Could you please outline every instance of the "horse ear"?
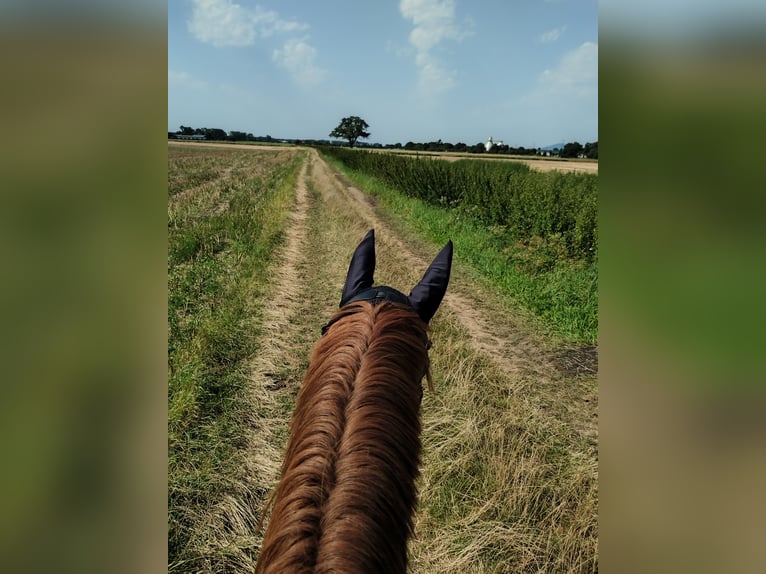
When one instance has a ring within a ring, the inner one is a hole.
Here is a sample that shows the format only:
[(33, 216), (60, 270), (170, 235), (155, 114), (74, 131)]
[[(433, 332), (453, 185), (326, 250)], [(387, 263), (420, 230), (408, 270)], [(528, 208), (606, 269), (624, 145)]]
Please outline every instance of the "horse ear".
[(356, 249), (351, 260), (345, 284), (343, 288), (340, 306), (344, 306), (346, 302), (363, 290), (372, 287), (373, 283), (373, 276), (376, 262), (375, 257), (375, 246), (374, 229), (370, 229)]
[(453, 252), (453, 244), (451, 239), (442, 249), (429, 266), (420, 282), (414, 287), (408, 297), (410, 304), (427, 324), (436, 312), (446, 292), (450, 276)]

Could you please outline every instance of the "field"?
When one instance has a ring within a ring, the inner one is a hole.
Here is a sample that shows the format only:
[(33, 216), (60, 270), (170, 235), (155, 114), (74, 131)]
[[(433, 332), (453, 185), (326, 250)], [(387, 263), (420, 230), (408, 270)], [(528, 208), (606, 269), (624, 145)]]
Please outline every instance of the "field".
[[(337, 307), (351, 252), (368, 228), (377, 230), (377, 280), (408, 291), (441, 245), (411, 221), (412, 204), (405, 210), (395, 207), (390, 190), (372, 189), (312, 149), (169, 144), (168, 192), (169, 372), (169, 572), (251, 572), (259, 550), (258, 517), (277, 477), (294, 400), (321, 326)], [(415, 538), (411, 543), (411, 572), (598, 572), (597, 405), (595, 340), (558, 333), (465, 257), (457, 240), (452, 280), (443, 305), (432, 322), (434, 392), (425, 390), (423, 404), (423, 460)]]
[(489, 161), (505, 161), (522, 163), (533, 169), (541, 171), (554, 171), (598, 174), (598, 160), (579, 159), (549, 158), (532, 156), (497, 154), (477, 154), (454, 152), (442, 152), (420, 151), (415, 152), (402, 150), (386, 150), (379, 153), (390, 153), (407, 156), (433, 157), (449, 161), (458, 161), (464, 159), (479, 159)]

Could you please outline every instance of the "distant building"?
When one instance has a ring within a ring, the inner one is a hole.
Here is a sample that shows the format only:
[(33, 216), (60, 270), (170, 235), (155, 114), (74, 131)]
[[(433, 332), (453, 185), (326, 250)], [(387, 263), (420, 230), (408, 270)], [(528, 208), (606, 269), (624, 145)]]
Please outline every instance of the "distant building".
[(189, 140), (202, 140), (206, 139), (206, 136), (202, 134), (194, 134), (190, 135), (182, 134), (176, 134), (176, 139)]
[(503, 141), (494, 142), (492, 136), (490, 136), (487, 141), (484, 145), (487, 152), (491, 150), (493, 146), (500, 146), (505, 145)]

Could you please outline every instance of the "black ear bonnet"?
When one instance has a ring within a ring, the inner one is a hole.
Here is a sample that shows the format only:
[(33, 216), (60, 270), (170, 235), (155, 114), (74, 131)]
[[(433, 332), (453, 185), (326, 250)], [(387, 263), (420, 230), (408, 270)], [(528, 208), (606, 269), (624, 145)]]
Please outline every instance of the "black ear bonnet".
[[(414, 287), (408, 296), (389, 286), (373, 286), (373, 276), (375, 268), (375, 243), (374, 230), (370, 229), (356, 249), (352, 256), (339, 307), (358, 301), (370, 301), (373, 305), (385, 301), (408, 305), (414, 309), (424, 322), (428, 323), (436, 312), (446, 292), (450, 276), (453, 251), (453, 245), (450, 239), (429, 266), (420, 282)], [(323, 335), (331, 324), (323, 326)]]

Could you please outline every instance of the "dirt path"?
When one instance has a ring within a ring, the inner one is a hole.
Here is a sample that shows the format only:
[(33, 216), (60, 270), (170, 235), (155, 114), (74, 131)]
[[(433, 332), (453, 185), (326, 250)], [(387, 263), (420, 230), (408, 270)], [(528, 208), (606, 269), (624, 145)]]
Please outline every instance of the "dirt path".
[(267, 389), (273, 390), (285, 384), (278, 379), (278, 374), (295, 361), (289, 361), (285, 354), (285, 350), (290, 348), (291, 336), (291, 320), (300, 308), (299, 294), (300, 276), (297, 268), (298, 262), (305, 252), (308, 212), (307, 171), (310, 164), (304, 163), (297, 180), (295, 203), (289, 219), (285, 235), (285, 244), (280, 256), (281, 264), (274, 270), (273, 281), (273, 295), (269, 305), (265, 307), (263, 329), (264, 334), (262, 347), (253, 364), (253, 377), (255, 384), (263, 384)]

